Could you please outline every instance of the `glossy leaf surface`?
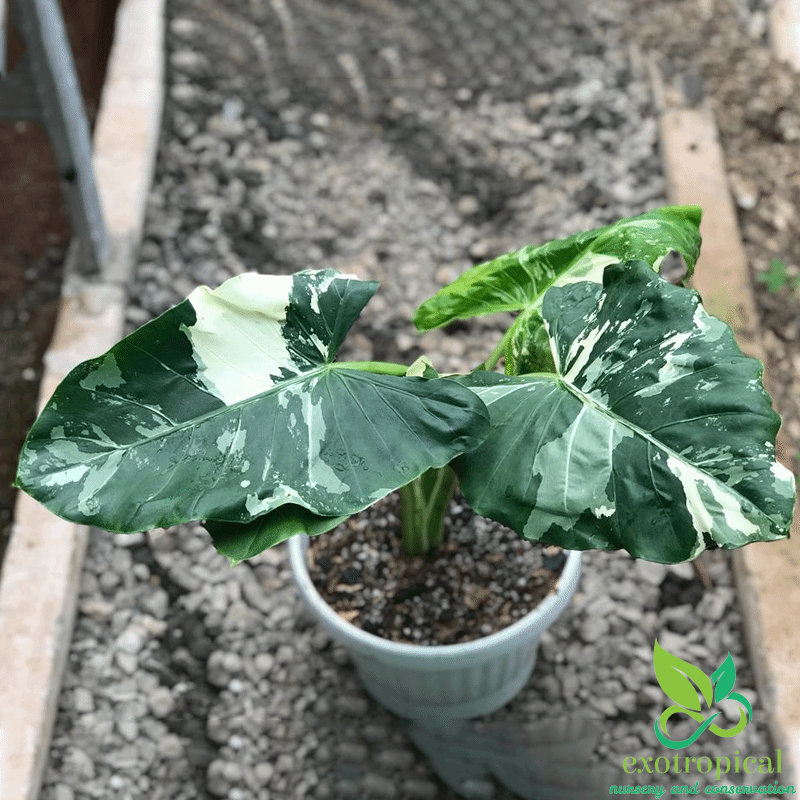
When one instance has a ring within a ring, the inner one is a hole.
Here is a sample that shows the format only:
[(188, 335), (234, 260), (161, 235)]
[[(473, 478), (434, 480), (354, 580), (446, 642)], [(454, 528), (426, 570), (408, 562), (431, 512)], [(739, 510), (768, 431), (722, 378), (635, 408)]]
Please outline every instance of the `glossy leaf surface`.
[(698, 206), (672, 206), (624, 219), (607, 226), (537, 246), (531, 245), (472, 268), (420, 306), (413, 320), (420, 330), (431, 330), (456, 320), (500, 312), (514, 312), (540, 308), (544, 293), (552, 286), (559, 286), (578, 281), (601, 281), (606, 266), (633, 259), (644, 260), (656, 273), (661, 262), (670, 251), (676, 250), (684, 257), (691, 276), (699, 252), (700, 244), (699, 226), (701, 212)]
[(478, 512), (507, 524), (529, 539), (555, 543), (570, 549), (625, 549), (634, 556), (668, 564), (694, 558), (708, 545), (729, 548), (787, 536), (794, 502), (793, 475), (774, 460), (774, 441), (780, 422), (761, 383), (762, 365), (740, 352), (727, 325), (705, 313), (695, 292), (666, 283), (644, 261), (607, 267), (603, 285), (586, 282), (551, 289), (544, 299), (542, 312), (557, 372), (510, 377), (482, 371), (456, 380), (473, 388), (490, 410), (491, 432), (478, 448), (454, 462), (466, 500)]
[(203, 524), (211, 536), (213, 544), (217, 551), (229, 559), (233, 566), (299, 534), (314, 536), (330, 531), (340, 523), (346, 520), (349, 516), (331, 517), (317, 515), (300, 506), (289, 504), (285, 504), (269, 513), (246, 523), (225, 522), (207, 519)]
[(333, 364), (340, 343), (377, 286), (329, 270), (284, 276), (239, 275), (213, 290), (201, 286), (186, 300), (116, 344), (107, 354), (76, 367), (58, 388), (29, 433), (19, 465), (17, 485), (63, 518), (119, 532), (136, 531), (198, 519), (246, 523), (289, 503), (324, 517), (345, 516), (360, 510), (433, 466), (440, 466), (479, 443), (487, 429), (487, 412), (474, 393), (450, 381), (369, 373)]

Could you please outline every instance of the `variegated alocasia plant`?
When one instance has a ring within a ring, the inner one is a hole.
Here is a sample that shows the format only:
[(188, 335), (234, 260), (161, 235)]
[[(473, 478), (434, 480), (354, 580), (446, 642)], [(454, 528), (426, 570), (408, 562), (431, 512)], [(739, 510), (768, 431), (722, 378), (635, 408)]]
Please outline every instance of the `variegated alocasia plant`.
[[(704, 311), (695, 292), (669, 283), (657, 274), (663, 258), (676, 249), (692, 271), (699, 249), (699, 208), (668, 207), (541, 247), (529, 247), (474, 268), (421, 306), (415, 320), (421, 330), (495, 310), (521, 312), (486, 362), (468, 374), (441, 377), (425, 357), (412, 365), (336, 361), (339, 346), (378, 285), (330, 270), (300, 272), (292, 276), (240, 275), (211, 290), (206, 287), (117, 343), (108, 353), (77, 366), (59, 386), (28, 434), (15, 484), (66, 519), (124, 533), (201, 519), (219, 551), (236, 563), (298, 533), (321, 534), (394, 490), (400, 490), (405, 552), (422, 554), (438, 543), (455, 476), (473, 509), (510, 526), (527, 538), (578, 549), (625, 549), (636, 557), (670, 564), (695, 557), (706, 547), (732, 548), (787, 536), (794, 502), (793, 476), (775, 461), (774, 442), (780, 422), (761, 383), (762, 365), (740, 352), (729, 329)], [(506, 375), (492, 370), (505, 355)]]

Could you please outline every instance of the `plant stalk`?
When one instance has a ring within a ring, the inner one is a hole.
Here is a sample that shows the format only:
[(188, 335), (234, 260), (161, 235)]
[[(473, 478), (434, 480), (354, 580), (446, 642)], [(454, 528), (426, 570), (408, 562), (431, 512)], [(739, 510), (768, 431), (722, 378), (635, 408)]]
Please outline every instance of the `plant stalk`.
[(505, 333), (486, 361), (475, 370), (492, 371), (500, 359), (505, 353), (508, 342), (513, 334), (513, 324)]
[(455, 484), (456, 476), (452, 468), (447, 465), (440, 468), (432, 468), (399, 490), (401, 508), (402, 546), (406, 555), (413, 556), (425, 555), (441, 543), (443, 535), (443, 521)]
[(330, 365), (335, 368), (340, 368), (371, 372), (378, 374), (405, 376), (408, 368), (407, 366), (390, 362), (370, 361), (350, 361), (346, 362), (336, 362)]

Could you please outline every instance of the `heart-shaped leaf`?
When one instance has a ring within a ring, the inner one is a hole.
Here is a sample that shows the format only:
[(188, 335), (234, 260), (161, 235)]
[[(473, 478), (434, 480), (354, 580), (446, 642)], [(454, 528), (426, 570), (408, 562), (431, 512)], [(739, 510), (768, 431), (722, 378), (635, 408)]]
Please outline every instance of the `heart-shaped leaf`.
[(569, 549), (625, 549), (636, 557), (669, 564), (694, 558), (708, 545), (729, 548), (788, 536), (794, 500), (793, 475), (774, 460), (774, 441), (780, 422), (761, 383), (762, 365), (741, 353), (728, 326), (704, 312), (696, 292), (666, 283), (641, 261), (607, 267), (602, 286), (588, 281), (550, 289), (544, 300), (542, 314), (550, 340), (556, 373), (509, 377), (483, 371), (456, 380), (476, 391), (490, 411), (491, 432), (478, 448), (454, 461), (464, 496), (476, 511), (510, 526), (528, 538), (557, 544)]
[(617, 221), (611, 225), (538, 246), (531, 245), (470, 269), (419, 307), (413, 319), (417, 327), (424, 331), (443, 326), (455, 320), (501, 312), (513, 312), (539, 308), (545, 293), (550, 287), (586, 280), (601, 282), (604, 267), (633, 259), (645, 260), (655, 272), (665, 257), (674, 249), (682, 255), (689, 269), (688, 278), (693, 270), (700, 248), (699, 226), (701, 213), (699, 206), (672, 206)]
[(104, 355), (76, 367), (60, 385), (27, 436), (15, 484), (64, 518), (118, 532), (136, 531), (198, 519), (246, 523), (289, 503), (326, 518), (353, 514), (434, 466), (439, 467), (479, 443), (487, 429), (488, 412), (474, 393), (448, 380), (369, 373), (333, 363), (340, 343), (377, 286), (329, 270), (285, 276), (239, 275), (213, 291), (201, 286), (189, 298), (121, 341)]

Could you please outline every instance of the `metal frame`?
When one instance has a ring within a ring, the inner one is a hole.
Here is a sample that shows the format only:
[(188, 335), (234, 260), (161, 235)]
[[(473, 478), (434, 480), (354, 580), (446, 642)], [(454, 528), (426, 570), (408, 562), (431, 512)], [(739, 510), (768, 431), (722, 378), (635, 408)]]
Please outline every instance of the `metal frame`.
[(5, 38), (7, 27), (6, 0), (0, 1), (0, 119), (33, 120), (43, 122), (56, 158), (61, 183), (75, 234), (81, 246), (81, 262), (96, 271), (105, 265), (108, 251), (107, 233), (94, 174), (90, 133), (84, 104), (58, 0), (11, 0), (10, 9), (14, 23), (26, 46), (26, 52), (11, 72), (7, 72)]
[(6, 75), (6, 47), (7, 25), (7, 5), (6, 0), (0, 0), (0, 78)]

